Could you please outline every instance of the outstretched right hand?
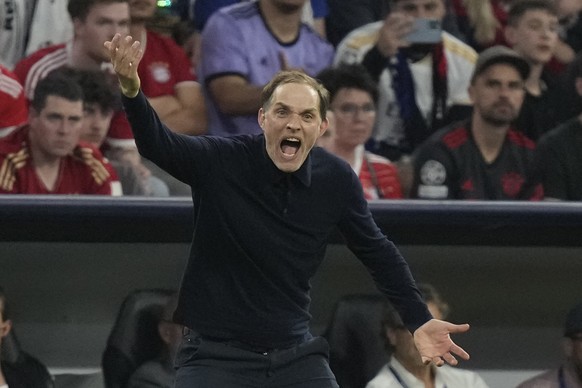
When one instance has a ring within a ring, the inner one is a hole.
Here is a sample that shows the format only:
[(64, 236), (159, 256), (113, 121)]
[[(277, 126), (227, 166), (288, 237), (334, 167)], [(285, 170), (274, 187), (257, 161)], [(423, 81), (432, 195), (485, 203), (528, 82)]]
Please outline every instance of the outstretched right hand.
[(109, 50), (110, 59), (114, 70), (118, 77), (122, 93), (126, 96), (132, 98), (138, 94), (140, 86), (140, 80), (137, 71), (138, 66), (143, 56), (144, 52), (139, 41), (134, 41), (130, 35), (122, 39), (120, 34), (116, 34), (111, 41), (104, 42), (105, 47)]

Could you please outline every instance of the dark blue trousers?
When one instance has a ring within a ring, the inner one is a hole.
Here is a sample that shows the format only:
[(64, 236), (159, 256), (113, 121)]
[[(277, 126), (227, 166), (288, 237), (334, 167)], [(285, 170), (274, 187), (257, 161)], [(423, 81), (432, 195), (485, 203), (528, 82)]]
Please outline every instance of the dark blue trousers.
[(183, 340), (175, 361), (177, 371), (175, 387), (180, 388), (339, 388), (334, 376), (329, 367), (328, 360), (329, 346), (324, 338), (316, 337), (289, 348), (281, 349), (265, 349), (253, 348), (235, 341), (219, 341), (203, 337), (191, 330), (185, 329)]

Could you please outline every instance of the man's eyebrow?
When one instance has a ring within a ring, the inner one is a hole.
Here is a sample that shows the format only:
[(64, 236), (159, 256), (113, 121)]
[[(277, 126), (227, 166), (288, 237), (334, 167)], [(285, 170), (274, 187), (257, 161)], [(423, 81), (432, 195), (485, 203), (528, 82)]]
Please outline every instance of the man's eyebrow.
[[(293, 111), (290, 106), (282, 102), (276, 102), (274, 105), (274, 107), (280, 107), (290, 111)], [(318, 111), (318, 109), (314, 107), (310, 108), (307, 108), (299, 112), (302, 113), (310, 113)]]

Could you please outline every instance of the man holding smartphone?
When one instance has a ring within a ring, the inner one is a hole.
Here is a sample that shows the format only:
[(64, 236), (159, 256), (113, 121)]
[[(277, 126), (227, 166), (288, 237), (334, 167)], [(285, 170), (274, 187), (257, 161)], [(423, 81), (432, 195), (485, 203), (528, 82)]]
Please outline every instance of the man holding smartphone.
[[(394, 160), (411, 153), (434, 131), (451, 121), (469, 115), (467, 89), (477, 56), (476, 52), (469, 46), (440, 28), (446, 13), (445, 0), (393, 0), (390, 12), (384, 20), (366, 25), (352, 32), (338, 46), (335, 63), (362, 63), (379, 83), (380, 96), (372, 151)], [(462, 109), (450, 109), (454, 106)]]

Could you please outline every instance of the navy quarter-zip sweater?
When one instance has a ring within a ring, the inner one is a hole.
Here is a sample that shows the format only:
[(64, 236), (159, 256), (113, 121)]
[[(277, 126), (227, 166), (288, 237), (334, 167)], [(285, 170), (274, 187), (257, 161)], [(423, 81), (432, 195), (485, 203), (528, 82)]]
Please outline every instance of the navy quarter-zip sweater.
[(398, 310), (408, 328), (413, 331), (431, 318), (415, 284), (407, 264), (394, 245), (383, 234), (374, 222), (357, 177), (347, 163), (319, 148), (314, 148), (301, 168), (293, 173), (285, 173), (277, 169), (267, 154), (263, 135), (246, 135), (227, 138), (203, 136), (192, 137), (173, 133), (163, 125), (141, 92), (134, 98), (123, 98), (123, 104), (134, 133), (135, 140), (140, 153), (180, 180), (192, 186), (194, 209), (194, 231), (189, 260), (183, 277), (175, 320), (205, 336), (223, 339), (231, 339), (269, 348), (280, 348), (300, 342), (309, 332), (310, 281), (323, 259), (329, 236), (337, 227), (345, 239), (347, 246), (368, 269), (378, 287)]

